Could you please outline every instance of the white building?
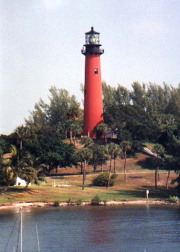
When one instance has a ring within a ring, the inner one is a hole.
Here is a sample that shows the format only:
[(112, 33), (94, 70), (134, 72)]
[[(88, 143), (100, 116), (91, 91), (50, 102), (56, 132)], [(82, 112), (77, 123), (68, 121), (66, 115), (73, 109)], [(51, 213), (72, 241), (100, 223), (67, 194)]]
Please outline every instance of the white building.
[[(16, 178), (16, 182), (15, 186), (26, 186), (26, 181), (18, 177)], [(31, 183), (28, 185), (31, 186)]]

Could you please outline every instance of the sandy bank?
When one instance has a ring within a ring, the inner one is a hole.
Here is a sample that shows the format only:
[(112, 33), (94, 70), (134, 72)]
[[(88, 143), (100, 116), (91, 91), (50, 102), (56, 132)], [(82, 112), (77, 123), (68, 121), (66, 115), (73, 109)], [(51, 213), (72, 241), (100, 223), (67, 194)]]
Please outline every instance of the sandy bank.
[[(106, 206), (115, 205), (143, 205), (147, 204), (156, 205), (165, 205), (169, 204), (176, 205), (180, 205), (180, 201), (179, 203), (170, 203), (169, 201), (165, 200), (123, 200), (121, 201), (107, 201), (105, 204), (104, 202), (100, 202), (100, 205), (108, 205)], [(6, 204), (1, 204), (0, 206), (0, 210), (3, 209), (17, 208), (26, 207), (38, 207), (53, 206), (54, 203), (52, 202), (44, 203), (46, 202), (22, 202), (18, 203)], [(58, 204), (60, 207), (67, 206), (77, 206), (77, 203), (73, 202), (70, 204), (69, 204), (66, 202), (62, 202)], [(82, 202), (82, 204), (80, 205), (84, 206), (91, 205), (91, 201), (86, 201), (88, 202)]]

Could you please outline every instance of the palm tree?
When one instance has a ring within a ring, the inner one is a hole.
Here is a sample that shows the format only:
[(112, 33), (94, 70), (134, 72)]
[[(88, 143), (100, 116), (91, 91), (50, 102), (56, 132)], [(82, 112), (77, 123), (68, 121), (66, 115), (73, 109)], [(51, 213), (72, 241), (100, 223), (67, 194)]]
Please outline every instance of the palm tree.
[(73, 129), (75, 128), (75, 124), (74, 126), (75, 122), (71, 119), (70, 119), (69, 120), (68, 119), (66, 123), (67, 127), (68, 131), (69, 129), (70, 143), (74, 142), (73, 141)]
[(80, 105), (76, 100), (75, 96), (73, 96), (69, 98), (67, 114), (67, 124), (69, 129), (70, 139), (70, 143), (72, 143), (73, 132), (76, 127), (77, 123), (77, 121), (81, 115)]
[(26, 161), (21, 169), (19, 169), (18, 176), (22, 179), (26, 181), (26, 185), (24, 189), (26, 190), (28, 187), (30, 183), (40, 184), (38, 183), (41, 181), (46, 181), (42, 172), (38, 171), (39, 165), (38, 165), (40, 160), (38, 158), (34, 158), (29, 152), (25, 152), (24, 155), (24, 157)]
[(81, 149), (77, 149), (75, 153), (75, 157), (77, 160), (77, 165), (78, 163), (82, 164), (80, 165), (81, 169), (81, 174), (83, 174), (83, 161), (84, 161), (81, 154)]
[(94, 173), (96, 173), (96, 170), (98, 166), (101, 166), (101, 172), (102, 170), (102, 165), (106, 163), (107, 158), (105, 154), (106, 154), (106, 148), (104, 146), (96, 144), (93, 144), (92, 148), (91, 146), (92, 152), (92, 159), (91, 159), (89, 164), (93, 166), (94, 170)]
[(84, 137), (81, 137), (81, 139), (80, 143), (84, 145), (84, 148), (89, 147), (91, 147), (93, 145), (93, 141), (90, 137), (86, 136), (82, 136)]
[(113, 158), (116, 145), (117, 144), (115, 144), (111, 142), (111, 143), (107, 145), (107, 152), (110, 156), (110, 160), (109, 173), (108, 181), (107, 188), (109, 187), (111, 174), (112, 162), (112, 160)]
[(127, 141), (122, 141), (120, 145), (122, 149), (124, 156), (124, 169), (125, 181), (127, 181), (126, 166), (127, 152), (128, 151), (131, 149), (131, 142)]
[(99, 149), (100, 149), (99, 158), (101, 168), (101, 172), (103, 172), (103, 164), (107, 164), (106, 163), (108, 159), (107, 155), (106, 154), (107, 150), (106, 152), (106, 147), (101, 145), (100, 144)]
[(114, 160), (114, 173), (116, 173), (116, 162), (115, 162), (117, 157), (122, 154), (122, 150), (119, 145), (116, 144), (115, 146), (114, 153), (114, 158), (113, 156)]
[(166, 188), (168, 191), (168, 184), (170, 176), (170, 174), (171, 170), (174, 165), (174, 161), (173, 156), (169, 155), (166, 155), (163, 161), (165, 162), (163, 162), (165, 167), (168, 171), (168, 173), (166, 183)]
[(164, 147), (162, 145), (158, 144), (154, 145), (154, 146), (152, 150), (152, 152), (156, 154), (156, 163), (157, 161), (155, 172), (155, 189), (157, 189), (157, 182), (159, 179), (159, 164), (161, 160), (160, 154), (161, 156), (164, 152)]
[(108, 125), (105, 123), (101, 123), (99, 124), (94, 128), (93, 133), (96, 134), (96, 138), (99, 139), (101, 139), (103, 136), (105, 140), (106, 145), (107, 144), (107, 140), (105, 132), (108, 130)]
[(6, 184), (6, 186), (2, 192), (3, 193), (8, 190), (9, 187), (14, 180), (15, 178), (15, 174), (12, 168), (13, 167), (7, 166), (2, 165), (1, 176), (0, 181), (1, 179), (1, 183)]
[(82, 190), (84, 190), (85, 185), (86, 173), (86, 167), (88, 163), (88, 162), (92, 157), (92, 150), (91, 150), (87, 148), (83, 148), (79, 150), (79, 153), (81, 158), (84, 162), (84, 165), (83, 178)]
[(2, 193), (8, 190), (9, 187), (13, 181), (17, 176), (18, 172), (19, 160), (19, 155), (17, 149), (14, 145), (11, 145), (10, 149), (10, 153), (6, 154), (3, 155), (1, 163), (2, 171), (2, 177), (7, 186), (6, 186), (2, 192)]
[(23, 126), (20, 126), (15, 129), (15, 133), (16, 133), (20, 141), (20, 150), (22, 150), (23, 146), (23, 142), (24, 138), (26, 138), (29, 134), (29, 128), (22, 125)]
[[(23, 179), (27, 182), (27, 186), (33, 179), (35, 182), (36, 178), (36, 170), (32, 167), (31, 166), (31, 155), (27, 152), (21, 150), (19, 150), (15, 147), (17, 146), (11, 145), (10, 149), (10, 153), (7, 155), (6, 153), (3, 157), (2, 160), (3, 176), (6, 182), (6, 186), (7, 185), (3, 191), (1, 192), (3, 192), (7, 191), (10, 185), (17, 176), (18, 176)], [(34, 177), (32, 176), (34, 173)], [(28, 174), (29, 172), (29, 176)], [(31, 177), (30, 175), (31, 173)]]
[(28, 187), (30, 183), (38, 183), (38, 178), (37, 174), (38, 172), (32, 167), (23, 167), (18, 175), (19, 175), (20, 178), (26, 181), (26, 187), (25, 185), (24, 189), (25, 191)]

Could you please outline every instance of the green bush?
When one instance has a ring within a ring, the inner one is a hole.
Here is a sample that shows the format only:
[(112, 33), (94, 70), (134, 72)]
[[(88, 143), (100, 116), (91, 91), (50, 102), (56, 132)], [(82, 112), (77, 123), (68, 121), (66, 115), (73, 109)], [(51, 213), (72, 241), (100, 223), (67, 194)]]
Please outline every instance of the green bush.
[(179, 202), (179, 198), (176, 196), (169, 196), (169, 202), (172, 203), (178, 203)]
[(114, 173), (114, 174), (111, 175), (111, 179), (113, 180), (117, 178), (118, 175)]
[[(106, 187), (108, 183), (109, 174), (107, 173), (101, 173), (95, 177), (92, 182), (93, 186), (95, 186)], [(115, 182), (115, 178), (118, 176), (116, 174), (112, 174), (114, 175), (111, 175), (110, 182), (110, 186), (113, 186)]]
[(72, 204), (71, 199), (69, 198), (66, 203), (68, 204), (68, 206)]
[(53, 206), (58, 207), (59, 205), (59, 201), (54, 201), (53, 204)]
[(103, 200), (104, 206), (108, 205), (107, 204), (107, 201), (105, 200)]
[(101, 201), (99, 197), (99, 195), (98, 197), (97, 195), (93, 197), (91, 201), (91, 205), (99, 205)]
[(79, 205), (83, 204), (82, 203), (82, 200), (80, 199), (78, 200), (77, 200), (76, 204)]

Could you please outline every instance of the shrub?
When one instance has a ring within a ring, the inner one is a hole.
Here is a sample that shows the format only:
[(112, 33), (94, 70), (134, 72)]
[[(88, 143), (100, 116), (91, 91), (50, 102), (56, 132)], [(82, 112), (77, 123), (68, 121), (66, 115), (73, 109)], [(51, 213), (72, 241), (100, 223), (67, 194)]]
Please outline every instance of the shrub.
[(97, 195), (93, 197), (91, 201), (91, 205), (99, 205), (101, 201), (99, 197), (99, 195), (98, 197)]
[(117, 178), (118, 175), (114, 173), (114, 174), (111, 175), (111, 179), (113, 180)]
[(68, 204), (68, 206), (72, 203), (70, 198), (69, 198), (66, 203)]
[(58, 201), (54, 201), (53, 204), (53, 206), (58, 207), (59, 206), (59, 202)]
[[(101, 173), (95, 177), (92, 182), (93, 186), (95, 186), (106, 187), (108, 183), (109, 174), (107, 173)], [(115, 182), (116, 181), (114, 181), (117, 176), (116, 174), (113, 174), (110, 179), (110, 186), (113, 186)]]
[(178, 203), (179, 202), (179, 198), (176, 196), (169, 196), (169, 202), (172, 203)]
[(82, 200), (80, 199), (78, 200), (77, 200), (76, 204), (79, 205), (83, 204), (82, 203)]
[(104, 206), (108, 205), (107, 204), (107, 201), (105, 200), (103, 200)]

